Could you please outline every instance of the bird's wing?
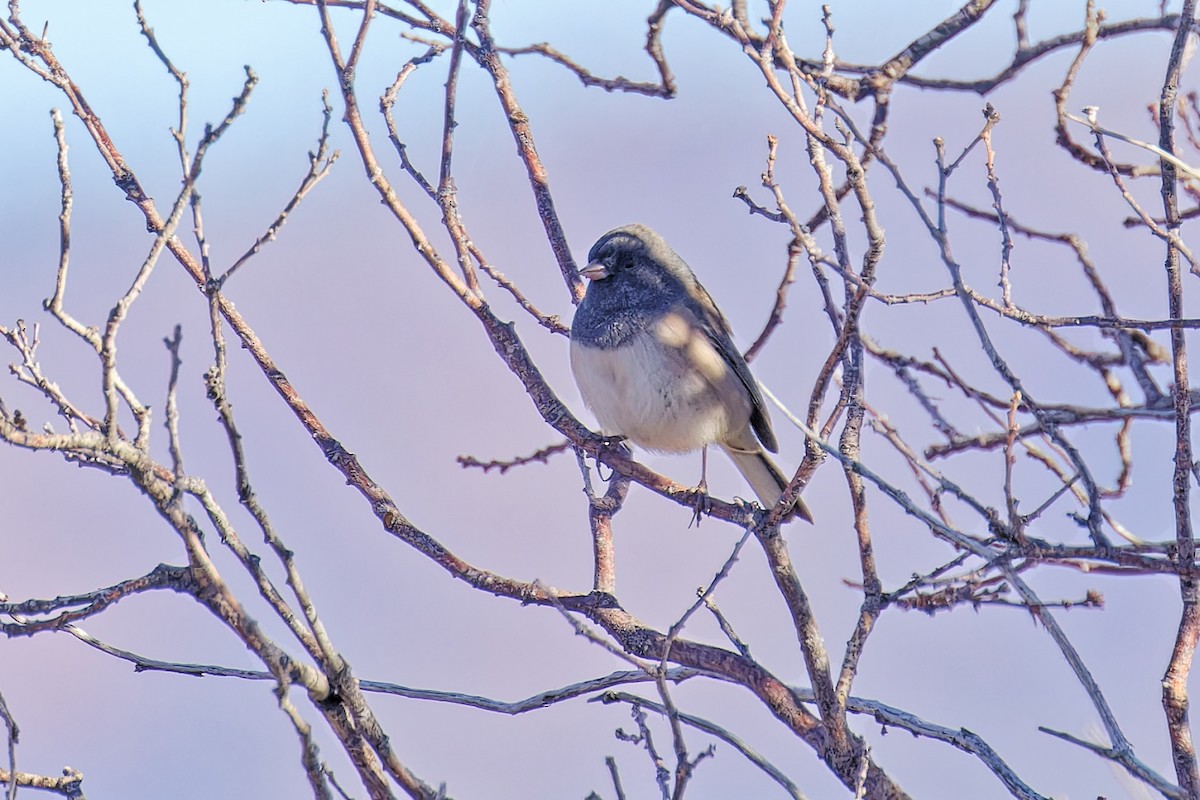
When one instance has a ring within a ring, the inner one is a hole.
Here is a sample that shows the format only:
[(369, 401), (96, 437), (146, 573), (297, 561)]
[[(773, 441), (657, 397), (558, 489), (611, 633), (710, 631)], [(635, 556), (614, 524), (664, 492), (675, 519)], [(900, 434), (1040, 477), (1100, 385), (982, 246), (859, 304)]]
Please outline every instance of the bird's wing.
[(732, 341), (731, 328), (711, 297), (701, 284), (695, 282), (693, 291), (689, 293), (706, 335), (725, 361), (730, 365), (750, 396), (753, 408), (750, 421), (754, 431), (764, 447), (772, 453), (778, 452), (778, 443), (771, 424), (763, 396), (744, 358)]

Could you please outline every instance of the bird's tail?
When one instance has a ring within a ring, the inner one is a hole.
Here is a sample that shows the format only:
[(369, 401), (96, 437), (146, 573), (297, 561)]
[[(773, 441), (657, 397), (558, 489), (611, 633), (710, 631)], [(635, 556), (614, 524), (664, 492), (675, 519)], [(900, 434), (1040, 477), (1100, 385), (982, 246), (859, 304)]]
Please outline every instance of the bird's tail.
[[(763, 506), (769, 509), (777, 504), (789, 482), (788, 478), (761, 448), (755, 451), (740, 449), (722, 444), (721, 446), (750, 485)], [(784, 518), (789, 519), (794, 515), (812, 524), (813, 520), (811, 513), (801, 498), (796, 503)]]

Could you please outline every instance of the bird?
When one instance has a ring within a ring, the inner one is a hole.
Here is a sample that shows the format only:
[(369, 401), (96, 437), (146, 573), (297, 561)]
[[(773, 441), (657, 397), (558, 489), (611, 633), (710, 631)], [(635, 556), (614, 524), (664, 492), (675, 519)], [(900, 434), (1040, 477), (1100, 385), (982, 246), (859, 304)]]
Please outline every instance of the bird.
[[(570, 334), (570, 365), (583, 401), (596, 417), (605, 435), (618, 436), (652, 452), (681, 453), (702, 450), (705, 468), (707, 446), (714, 443), (729, 456), (765, 508), (776, 506), (790, 480), (766, 453), (778, 453), (778, 444), (762, 394), (745, 360), (733, 342), (729, 323), (689, 266), (657, 232), (643, 224), (630, 224), (604, 233), (589, 250), (587, 265), (578, 272), (589, 281), (585, 294), (575, 311)], [(812, 514), (800, 499), (787, 514), (812, 522)], [(706, 477), (702, 468), (701, 490), (706, 490)]]

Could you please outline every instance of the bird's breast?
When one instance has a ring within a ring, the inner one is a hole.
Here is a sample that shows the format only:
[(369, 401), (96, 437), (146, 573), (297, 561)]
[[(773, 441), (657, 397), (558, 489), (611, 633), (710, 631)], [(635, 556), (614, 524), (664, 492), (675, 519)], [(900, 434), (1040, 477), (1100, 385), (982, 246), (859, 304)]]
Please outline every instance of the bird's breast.
[(605, 433), (624, 436), (646, 449), (664, 452), (685, 452), (724, 439), (727, 433), (746, 427), (751, 411), (750, 402), (744, 391), (739, 391), (738, 377), (705, 334), (683, 314), (667, 313), (619, 346), (610, 348), (593, 347), (573, 339), (571, 346), (571, 365), (583, 399), (596, 416)]

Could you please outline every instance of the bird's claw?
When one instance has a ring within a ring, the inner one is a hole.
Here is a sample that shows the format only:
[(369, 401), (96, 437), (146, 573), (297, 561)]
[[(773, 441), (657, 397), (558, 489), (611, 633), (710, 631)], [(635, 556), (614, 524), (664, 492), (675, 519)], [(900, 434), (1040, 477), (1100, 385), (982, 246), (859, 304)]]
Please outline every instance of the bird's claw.
[(698, 529), (703, 517), (711, 513), (712, 505), (711, 499), (708, 493), (708, 489), (706, 480), (702, 480), (699, 485), (689, 491), (692, 495), (693, 514), (692, 519), (689, 523), (689, 528), (695, 525)]
[(628, 437), (623, 435), (607, 435), (602, 438), (600, 449), (603, 451), (607, 450), (616, 452), (625, 457), (632, 457), (632, 453), (628, 444), (626, 444)]

